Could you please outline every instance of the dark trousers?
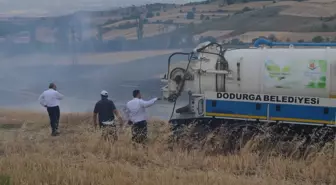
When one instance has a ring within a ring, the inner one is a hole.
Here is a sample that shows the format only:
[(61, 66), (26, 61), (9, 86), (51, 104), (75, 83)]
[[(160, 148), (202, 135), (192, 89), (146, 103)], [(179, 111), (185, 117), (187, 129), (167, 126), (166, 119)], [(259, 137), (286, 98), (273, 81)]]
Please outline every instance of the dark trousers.
[(144, 143), (147, 139), (147, 122), (145, 121), (139, 121), (141, 122), (133, 123), (132, 128), (132, 141), (138, 143)]
[(56, 107), (48, 107), (47, 109), (50, 121), (50, 125), (52, 130), (52, 133), (55, 133), (58, 129), (59, 122), (60, 116), (60, 111), (59, 106), (54, 106)]

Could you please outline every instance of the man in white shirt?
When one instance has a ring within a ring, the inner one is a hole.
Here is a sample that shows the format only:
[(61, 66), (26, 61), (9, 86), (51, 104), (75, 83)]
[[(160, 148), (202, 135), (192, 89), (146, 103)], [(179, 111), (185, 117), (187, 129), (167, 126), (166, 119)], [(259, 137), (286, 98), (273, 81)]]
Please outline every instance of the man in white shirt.
[(59, 134), (58, 128), (60, 116), (60, 107), (59, 109), (60, 104), (60, 100), (62, 100), (64, 96), (56, 90), (57, 88), (55, 84), (50, 82), (49, 89), (45, 91), (40, 95), (38, 99), (40, 104), (47, 109), (48, 115), (49, 115), (50, 123), (52, 131), (51, 135), (54, 136), (60, 135)]
[(139, 143), (144, 143), (146, 139), (147, 141), (147, 116), (146, 111), (145, 109), (153, 105), (160, 98), (154, 98), (148, 101), (145, 101), (141, 99), (141, 94), (139, 90), (134, 90), (133, 92), (133, 96), (134, 98), (128, 102), (127, 101), (126, 108), (126, 116), (127, 114), (129, 120), (129, 124), (132, 124), (132, 141)]

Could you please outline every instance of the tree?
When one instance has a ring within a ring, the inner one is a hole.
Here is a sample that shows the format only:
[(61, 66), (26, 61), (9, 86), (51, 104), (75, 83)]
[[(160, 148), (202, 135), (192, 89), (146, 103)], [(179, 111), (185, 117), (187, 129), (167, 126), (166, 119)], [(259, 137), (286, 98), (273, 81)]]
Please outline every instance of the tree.
[(165, 24), (173, 24), (174, 22), (174, 21), (170, 19), (162, 22)]
[(321, 26), (323, 30), (328, 30), (329, 28), (330, 27), (326, 24), (324, 23), (323, 22)]
[(231, 44), (241, 44), (241, 41), (237, 38), (231, 40)]
[(137, 20), (138, 25), (137, 30), (137, 36), (138, 40), (141, 40), (143, 37), (143, 20), (139, 17)]
[(319, 36), (315, 36), (312, 40), (312, 42), (319, 43), (323, 42), (324, 41), (323, 37)]
[(235, 0), (226, 0), (228, 6), (229, 5), (234, 4)]
[(192, 12), (188, 12), (186, 18), (189, 19), (194, 19), (194, 13)]
[(213, 42), (217, 42), (217, 39), (216, 38), (211, 36), (206, 36), (208, 37), (200, 37), (199, 42), (200, 43), (208, 41)]
[(146, 17), (146, 18), (150, 18), (154, 17), (154, 13), (152, 12), (147, 12)]
[(336, 37), (332, 39), (334, 40), (330, 41), (334, 43), (336, 42)]
[(152, 12), (147, 12), (146, 17), (146, 18), (150, 18), (154, 17), (154, 13)]
[(253, 10), (252, 9), (248, 7), (244, 7), (242, 10), (242, 12), (245, 12)]
[(55, 36), (60, 47), (67, 47), (69, 42), (69, 33), (70, 29), (69, 28), (69, 22), (68, 18), (60, 17), (62, 18), (57, 18), (55, 22), (54, 23), (54, 28), (56, 28), (57, 32), (56, 30)]
[(276, 36), (274, 34), (270, 34), (268, 37), (269, 40), (273, 42), (276, 42), (277, 40)]

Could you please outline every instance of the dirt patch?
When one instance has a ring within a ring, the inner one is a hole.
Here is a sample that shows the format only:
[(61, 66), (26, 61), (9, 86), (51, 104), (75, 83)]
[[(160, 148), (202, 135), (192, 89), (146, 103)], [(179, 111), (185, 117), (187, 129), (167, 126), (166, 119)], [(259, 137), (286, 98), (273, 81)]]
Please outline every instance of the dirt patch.
[(279, 13), (282, 15), (288, 15), (306, 17), (323, 17), (334, 16), (335, 14), (336, 4), (335, 0), (334, 2), (320, 2), (318, 3), (310, 1), (306, 1), (308, 2), (281, 2), (274, 4), (276, 5), (270, 5), (272, 6), (289, 5), (290, 7)]
[(5, 123), (1, 123), (0, 125), (0, 129), (6, 130), (15, 129), (20, 129), (21, 128), (23, 124), (19, 124)]
[(206, 37), (211, 36), (215, 38), (223, 37), (228, 35), (234, 31), (232, 30), (211, 30), (204, 32), (200, 34), (195, 35), (194, 38)]

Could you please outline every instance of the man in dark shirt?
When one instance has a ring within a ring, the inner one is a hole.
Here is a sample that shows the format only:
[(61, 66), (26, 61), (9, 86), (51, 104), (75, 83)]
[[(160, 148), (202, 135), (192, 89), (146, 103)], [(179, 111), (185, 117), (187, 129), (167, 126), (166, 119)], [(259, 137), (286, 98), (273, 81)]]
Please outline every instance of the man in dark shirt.
[(101, 93), (101, 100), (100, 100), (95, 104), (94, 111), (93, 119), (94, 121), (94, 125), (96, 128), (98, 124), (97, 121), (97, 116), (98, 114), (99, 127), (104, 129), (103, 130), (103, 137), (108, 140), (109, 135), (111, 135), (115, 141), (116, 140), (118, 139), (116, 131), (115, 116), (116, 115), (121, 123), (122, 123), (122, 119), (120, 115), (113, 102), (114, 101), (109, 100), (108, 97), (108, 92), (104, 90)]

